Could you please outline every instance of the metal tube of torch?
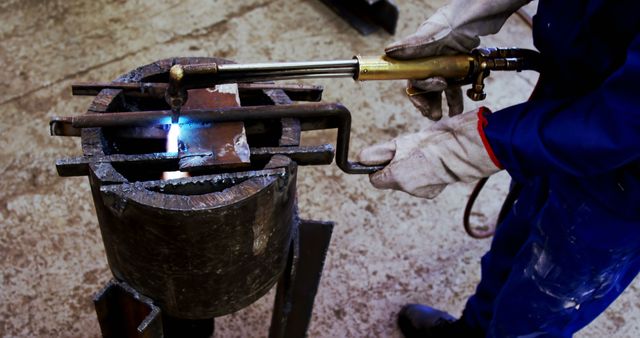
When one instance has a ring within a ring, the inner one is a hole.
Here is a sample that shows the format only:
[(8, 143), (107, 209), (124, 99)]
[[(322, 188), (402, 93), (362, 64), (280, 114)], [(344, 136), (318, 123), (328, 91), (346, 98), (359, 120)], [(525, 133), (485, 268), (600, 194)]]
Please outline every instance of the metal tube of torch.
[(371, 57), (365, 57), (357, 56), (349, 60), (270, 63), (236, 64), (221, 64), (214, 67), (207, 67), (218, 80), (232, 80), (236, 82), (263, 80), (274, 80), (304, 78), (333, 77), (350, 77), (361, 81), (374, 80), (422, 79), (434, 76), (441, 76), (451, 79), (459, 79), (468, 77), (474, 65), (474, 58), (469, 55), (459, 55), (457, 56), (444, 56), (410, 60), (395, 60), (385, 56)]

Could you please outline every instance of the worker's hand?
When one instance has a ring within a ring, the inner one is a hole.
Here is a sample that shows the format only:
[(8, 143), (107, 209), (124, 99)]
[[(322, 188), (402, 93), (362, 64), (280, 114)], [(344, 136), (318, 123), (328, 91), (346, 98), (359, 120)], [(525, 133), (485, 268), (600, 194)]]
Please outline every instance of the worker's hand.
[[(468, 53), (479, 45), (480, 41), (479, 36), (497, 33), (508, 17), (519, 8), (531, 0), (454, 0), (441, 8), (424, 22), (415, 33), (399, 41), (394, 42), (385, 49), (386, 55), (398, 59), (410, 59), (441, 55), (450, 55), (462, 53)], [(448, 87), (446, 80), (440, 76), (419, 81), (409, 81), (408, 87), (421, 94), (410, 96), (412, 103), (421, 111), (424, 116), (437, 121), (442, 117), (442, 94), (444, 90), (449, 108), (449, 116), (454, 116), (463, 112), (463, 99), (462, 92), (459, 86)]]
[(481, 121), (485, 121), (482, 114), (489, 113), (488, 109), (482, 108), (477, 112), (468, 112), (439, 122), (427, 129), (419, 132), (402, 136), (390, 141), (366, 148), (360, 152), (358, 159), (361, 163), (369, 165), (377, 165), (391, 162), (383, 169), (370, 175), (370, 180), (374, 187), (381, 189), (392, 189), (404, 191), (417, 197), (434, 198), (449, 184), (460, 181), (469, 182), (488, 176), (500, 170), (498, 161), (493, 157), (490, 147), (483, 142)]

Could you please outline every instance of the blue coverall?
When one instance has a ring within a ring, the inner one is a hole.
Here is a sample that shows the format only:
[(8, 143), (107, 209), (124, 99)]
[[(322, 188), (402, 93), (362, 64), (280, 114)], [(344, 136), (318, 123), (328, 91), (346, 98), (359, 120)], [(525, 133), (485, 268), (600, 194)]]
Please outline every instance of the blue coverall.
[(534, 45), (542, 54), (544, 67), (533, 98), (529, 101), (491, 114), (483, 130), (495, 155), (516, 182), (523, 186), (519, 198), (497, 230), (490, 250), (482, 259), (482, 278), (474, 296), (469, 299), (463, 314), (464, 320), (471, 326), (483, 329), (489, 337), (569, 337), (604, 311), (640, 271), (640, 1), (590, 0), (541, 0), (533, 22)]

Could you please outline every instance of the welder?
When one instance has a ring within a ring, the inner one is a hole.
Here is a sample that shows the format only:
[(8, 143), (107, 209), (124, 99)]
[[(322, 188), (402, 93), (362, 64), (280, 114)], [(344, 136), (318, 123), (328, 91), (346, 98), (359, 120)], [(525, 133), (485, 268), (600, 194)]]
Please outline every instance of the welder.
[[(365, 164), (391, 163), (369, 177), (376, 188), (400, 190), (419, 197), (434, 198), (450, 183), (470, 182), (505, 169), (512, 178), (512, 192), (517, 192), (517, 200), (499, 224), (489, 251), (481, 259), (481, 280), (459, 319), (426, 305), (408, 304), (399, 311), (398, 324), (406, 337), (570, 337), (604, 311), (629, 284), (640, 269), (640, 105), (637, 97), (640, 74), (640, 1), (573, 0), (540, 0), (533, 21), (533, 40), (542, 57), (541, 76), (529, 101), (492, 112), (487, 108), (463, 113), (461, 90), (438, 78), (410, 82), (409, 86), (425, 92), (410, 98), (424, 115), (439, 122), (424, 130), (364, 149), (358, 157)], [(386, 52), (391, 58), (406, 59), (468, 52), (480, 44), (479, 37), (496, 33), (512, 13), (529, 1), (523, 0), (453, 0), (425, 21), (415, 33), (387, 47)], [(448, 118), (442, 118), (442, 92), (448, 103)]]

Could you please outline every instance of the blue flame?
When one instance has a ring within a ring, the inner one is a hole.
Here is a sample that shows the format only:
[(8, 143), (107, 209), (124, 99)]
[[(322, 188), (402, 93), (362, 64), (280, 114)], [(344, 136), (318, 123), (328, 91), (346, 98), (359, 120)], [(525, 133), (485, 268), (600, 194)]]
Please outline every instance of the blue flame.
[(179, 124), (175, 123), (172, 123), (167, 136), (167, 152), (178, 152), (179, 147), (178, 146), (179, 142), (179, 138), (181, 129)]

